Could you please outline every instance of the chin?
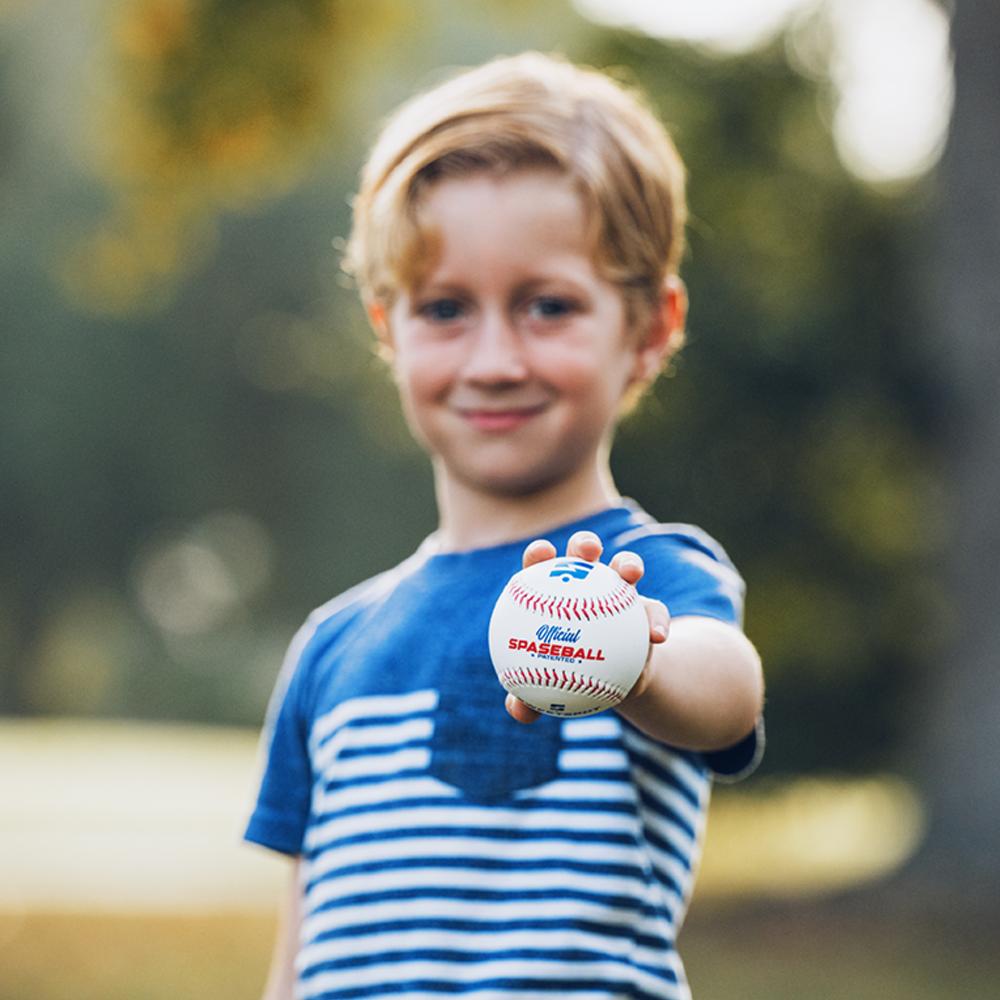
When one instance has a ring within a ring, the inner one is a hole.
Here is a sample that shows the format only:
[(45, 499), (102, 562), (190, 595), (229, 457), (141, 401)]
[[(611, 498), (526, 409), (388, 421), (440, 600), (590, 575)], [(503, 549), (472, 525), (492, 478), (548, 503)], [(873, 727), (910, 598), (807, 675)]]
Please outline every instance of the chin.
[(508, 473), (495, 469), (485, 470), (451, 469), (452, 474), (456, 479), (475, 491), (500, 498), (514, 500), (531, 498), (543, 494), (571, 477), (571, 470), (550, 468), (542, 470), (529, 470), (519, 469)]

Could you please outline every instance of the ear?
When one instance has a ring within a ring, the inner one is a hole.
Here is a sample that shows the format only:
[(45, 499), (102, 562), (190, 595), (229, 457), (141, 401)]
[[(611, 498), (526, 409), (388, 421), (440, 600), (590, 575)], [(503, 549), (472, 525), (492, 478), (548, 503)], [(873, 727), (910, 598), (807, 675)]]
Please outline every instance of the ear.
[(393, 345), (387, 309), (384, 304), (375, 300), (365, 302), (365, 308), (369, 321), (378, 341), (378, 352), (387, 360), (392, 358)]
[(688, 306), (686, 286), (678, 275), (670, 275), (665, 280), (661, 288), (658, 301), (651, 314), (647, 329), (637, 350), (634, 381), (643, 384), (653, 381), (664, 366), (682, 345)]

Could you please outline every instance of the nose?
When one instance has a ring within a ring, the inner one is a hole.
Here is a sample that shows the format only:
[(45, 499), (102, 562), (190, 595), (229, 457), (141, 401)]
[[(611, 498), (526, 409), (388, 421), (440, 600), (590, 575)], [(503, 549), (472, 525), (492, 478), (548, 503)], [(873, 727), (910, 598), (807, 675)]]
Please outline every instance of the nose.
[(481, 384), (508, 384), (524, 380), (528, 372), (523, 342), (519, 332), (509, 318), (500, 311), (484, 311), (470, 343), (470, 348), (463, 371), (466, 381)]

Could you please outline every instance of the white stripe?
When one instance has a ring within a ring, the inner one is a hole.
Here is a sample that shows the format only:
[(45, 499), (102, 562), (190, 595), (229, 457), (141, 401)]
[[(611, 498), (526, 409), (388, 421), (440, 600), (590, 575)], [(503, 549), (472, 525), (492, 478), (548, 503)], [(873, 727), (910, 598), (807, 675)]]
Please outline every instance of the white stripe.
[(635, 787), (628, 781), (619, 779), (607, 780), (586, 780), (558, 779), (546, 784), (522, 791), (517, 797), (522, 800), (583, 801), (621, 802), (631, 804), (636, 801)]
[(310, 740), (313, 747), (320, 745), (326, 737), (348, 723), (359, 719), (406, 715), (434, 711), (438, 702), (438, 692), (432, 688), (399, 695), (375, 695), (350, 699), (340, 703), (332, 710), (316, 719), (311, 729)]
[(425, 747), (416, 747), (385, 754), (366, 755), (339, 761), (332, 770), (331, 780), (342, 782), (397, 773), (406, 770), (426, 769), (430, 761), (430, 749)]
[(650, 830), (671, 845), (682, 855), (686, 857), (693, 855), (697, 851), (703, 824), (703, 817), (699, 817), (699, 821), (694, 827), (693, 835), (675, 822), (648, 809), (643, 809), (641, 815), (641, 821), (644, 829)]
[(561, 771), (568, 772), (579, 770), (591, 771), (596, 770), (619, 771), (628, 769), (628, 759), (623, 750), (613, 749), (607, 750), (560, 750), (558, 757), (558, 765)]
[(374, 866), (387, 862), (425, 857), (465, 861), (526, 862), (545, 861), (556, 865), (563, 860), (610, 865), (628, 865), (640, 869), (644, 867), (644, 858), (635, 845), (622, 845), (603, 843), (587, 843), (566, 839), (522, 840), (506, 841), (488, 837), (431, 837), (397, 838), (365, 842), (326, 849), (320, 856), (305, 866), (305, 878), (312, 881), (338, 868), (364, 864)]
[(316, 826), (310, 832), (309, 847), (316, 848), (334, 840), (343, 840), (359, 834), (409, 830), (419, 832), (430, 827), (471, 828), (498, 828), (515, 831), (548, 831), (557, 829), (586, 832), (616, 832), (635, 836), (638, 826), (635, 815), (608, 812), (549, 809), (520, 810), (505, 808), (442, 805), (438, 806), (418, 806), (411, 808), (389, 808), (385, 810), (337, 817)]
[(327, 902), (352, 896), (386, 891), (435, 890), (445, 887), (452, 889), (487, 889), (500, 893), (513, 893), (534, 890), (558, 892), (570, 887), (574, 890), (599, 895), (625, 895), (642, 900), (648, 893), (649, 884), (645, 879), (592, 872), (573, 872), (570, 876), (563, 870), (540, 871), (504, 870), (485, 871), (481, 869), (446, 867), (429, 865), (380, 871), (374, 870), (347, 876), (328, 878), (312, 887), (307, 893), (305, 901), (307, 911), (314, 911)]
[(415, 776), (371, 784), (363, 784), (345, 787), (332, 792), (318, 790), (313, 798), (314, 813), (319, 816), (335, 815), (352, 808), (385, 803), (395, 803), (414, 798), (460, 798), (460, 792), (455, 788), (437, 779), (425, 776)]
[[(690, 792), (700, 804), (706, 805), (710, 790), (710, 779), (706, 769), (697, 767), (683, 756), (674, 752), (665, 746), (638, 734), (628, 733), (625, 741), (628, 749), (647, 758), (676, 779), (677, 783)], [(641, 761), (634, 761), (637, 768), (642, 766)], [(661, 779), (655, 779), (659, 784)]]
[[(378, 964), (339, 971), (319, 973), (302, 980), (300, 986), (303, 998), (321, 997), (323, 993), (353, 987), (425, 980), (441, 980), (459, 983), (473, 982), (477, 980), (536, 978), (540, 979), (575, 978), (596, 983), (626, 979), (663, 1000), (685, 1000), (687, 992), (676, 990), (665, 980), (647, 973), (643, 970), (612, 961), (575, 962), (570, 963), (546, 959), (518, 958), (481, 962), (461, 963), (427, 960), (418, 960), (388, 964)], [(486, 995), (498, 996), (495, 988)], [(406, 993), (407, 1000), (411, 1000), (414, 994)], [(608, 994), (606, 989), (602, 995), (607, 999)]]
[(616, 739), (620, 736), (622, 728), (619, 718), (609, 713), (603, 713), (596, 716), (566, 720), (562, 723), (562, 736), (565, 741), (573, 741), (597, 739)]
[(664, 783), (640, 764), (636, 763), (633, 767), (633, 772), (637, 783), (650, 793), (652, 797), (679, 816), (685, 822), (695, 830), (699, 828), (701, 814), (698, 808), (692, 804), (690, 800), (671, 786)]
[[(663, 966), (663, 956), (636, 944), (634, 940), (603, 935), (576, 928), (471, 931), (418, 928), (407, 930), (337, 938), (305, 946), (299, 953), (298, 963), (301, 970), (327, 962), (388, 952), (417, 954), (429, 948), (458, 951), (480, 956), (480, 962), (489, 961), (489, 954), (509, 950), (524, 950), (541, 953), (549, 951), (576, 949), (593, 952), (628, 963), (635, 962)], [(387, 971), (394, 969), (394, 963), (385, 963), (381, 967)], [(352, 968), (339, 974), (351, 976), (358, 968)]]
[(418, 740), (429, 740), (433, 732), (434, 722), (428, 717), (407, 718), (400, 722), (381, 726), (344, 727), (339, 730), (314, 754), (313, 764), (315, 771), (323, 773), (334, 762), (342, 750), (383, 747), (414, 742)]
[(688, 871), (676, 858), (664, 852), (650, 844), (646, 848), (655, 870), (662, 872), (678, 886), (677, 891), (665, 885), (664, 889), (669, 889), (678, 899), (683, 900), (687, 898), (694, 876), (692, 871)]
[(536, 899), (527, 906), (523, 900), (477, 900), (423, 897), (415, 899), (389, 900), (327, 909), (307, 918), (302, 922), (302, 938), (309, 941), (322, 934), (357, 925), (381, 926), (393, 921), (413, 919), (423, 921), (447, 919), (481, 922), (530, 919), (535, 920), (590, 919), (612, 925), (633, 926), (638, 918), (637, 909), (608, 906), (598, 902), (576, 899)]
[(677, 752), (664, 744), (654, 740), (635, 730), (629, 730), (624, 735), (624, 741), (627, 748), (643, 754), (653, 760), (663, 768), (674, 773), (695, 790), (706, 782), (706, 771), (693, 765), (689, 758)]

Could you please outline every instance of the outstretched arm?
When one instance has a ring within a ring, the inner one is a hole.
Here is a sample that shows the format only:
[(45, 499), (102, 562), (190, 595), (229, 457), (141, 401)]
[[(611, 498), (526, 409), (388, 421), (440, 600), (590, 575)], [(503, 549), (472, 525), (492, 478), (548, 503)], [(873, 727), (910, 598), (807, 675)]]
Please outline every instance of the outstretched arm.
[[(650, 625), (650, 652), (640, 677), (616, 710), (651, 738), (679, 747), (696, 750), (714, 750), (732, 746), (752, 730), (761, 711), (763, 700), (763, 679), (759, 656), (751, 643), (737, 627), (709, 617), (687, 616), (672, 620), (663, 603), (644, 598)], [(593, 532), (576, 532), (568, 543), (566, 555), (596, 561), (604, 548)], [(643, 576), (643, 561), (636, 553), (622, 551), (610, 563), (626, 581), (634, 585)], [(523, 561), (525, 566), (556, 556), (555, 546), (540, 539), (526, 548)], [(514, 696), (507, 695), (507, 711), (520, 722), (532, 722), (539, 715)]]
[(292, 866), (290, 882), (279, 917), (277, 931), (268, 978), (261, 1000), (293, 1000), (295, 975), (294, 963), (298, 945), (301, 909), (300, 862), (296, 859)]

